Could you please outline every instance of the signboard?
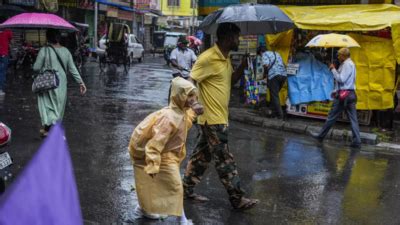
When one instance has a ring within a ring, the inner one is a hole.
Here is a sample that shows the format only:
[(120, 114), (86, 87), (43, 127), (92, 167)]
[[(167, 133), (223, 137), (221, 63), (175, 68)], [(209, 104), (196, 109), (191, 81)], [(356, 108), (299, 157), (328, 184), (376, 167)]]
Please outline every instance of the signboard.
[(36, 2), (36, 0), (8, 0), (8, 2), (7, 0), (8, 4), (18, 5), (27, 6), (35, 6)]
[(117, 18), (118, 16), (118, 8), (109, 6), (107, 9), (107, 17), (112, 17)]
[(246, 36), (242, 36), (239, 38), (240, 40), (239, 50), (238, 53), (255, 53), (257, 48), (257, 35), (248, 35)]
[(58, 2), (59, 6), (68, 7), (77, 7), (78, 5), (77, 0), (58, 0)]
[(160, 12), (161, 8), (161, 0), (150, 0), (150, 9), (155, 10), (159, 10)]
[[(325, 102), (314, 102), (306, 104), (292, 105), (291, 105), (289, 100), (287, 100), (287, 113), (292, 115), (321, 119), (326, 119), (330, 110), (332, 106), (333, 101)], [(365, 125), (369, 125), (372, 115), (372, 111), (364, 110), (358, 110), (357, 112), (358, 122), (361, 124)], [(339, 116), (338, 121), (349, 122), (350, 122), (345, 112), (344, 112)]]
[(119, 8), (118, 13), (118, 18), (122, 20), (126, 20), (131, 21), (133, 20), (133, 12), (132, 12), (121, 10)]
[(153, 24), (153, 18), (154, 18), (151, 14), (145, 13), (144, 16), (144, 23), (145, 25), (149, 25)]
[(288, 63), (287, 68), (287, 74), (290, 75), (297, 75), (298, 69), (299, 71), (300, 64)]
[(136, 0), (135, 3), (135, 7), (140, 10), (150, 10), (150, 8), (151, 0)]

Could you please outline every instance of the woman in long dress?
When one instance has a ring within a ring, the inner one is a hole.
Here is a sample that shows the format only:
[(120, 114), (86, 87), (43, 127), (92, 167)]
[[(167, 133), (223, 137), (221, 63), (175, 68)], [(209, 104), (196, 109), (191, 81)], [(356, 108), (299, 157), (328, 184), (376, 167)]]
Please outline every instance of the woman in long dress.
[[(38, 107), (41, 119), (42, 128), (40, 131), (41, 137), (46, 137), (52, 125), (63, 119), (67, 97), (67, 80), (66, 73), (70, 73), (74, 79), (80, 86), (80, 93), (84, 95), (87, 89), (75, 65), (71, 54), (68, 49), (59, 44), (61, 36), (59, 31), (55, 29), (48, 29), (46, 33), (47, 41), (50, 46), (45, 46), (41, 48), (33, 67), (33, 71), (41, 71), (47, 69), (53, 69), (58, 71), (59, 79), (59, 87), (42, 93), (37, 93)], [(57, 53), (61, 61), (61, 63), (56, 55)], [(64, 69), (68, 71), (64, 71), (63, 65)]]

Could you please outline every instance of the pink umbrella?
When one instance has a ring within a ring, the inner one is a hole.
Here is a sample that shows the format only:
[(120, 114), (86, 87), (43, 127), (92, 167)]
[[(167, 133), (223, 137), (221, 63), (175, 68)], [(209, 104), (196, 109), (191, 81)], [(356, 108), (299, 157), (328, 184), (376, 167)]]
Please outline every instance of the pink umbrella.
[(58, 16), (53, 14), (43, 13), (23, 13), (12, 17), (5, 21), (4, 23), (0, 24), (0, 28), (46, 28), (63, 29), (72, 30), (76, 31), (77, 29), (72, 25), (62, 18)]

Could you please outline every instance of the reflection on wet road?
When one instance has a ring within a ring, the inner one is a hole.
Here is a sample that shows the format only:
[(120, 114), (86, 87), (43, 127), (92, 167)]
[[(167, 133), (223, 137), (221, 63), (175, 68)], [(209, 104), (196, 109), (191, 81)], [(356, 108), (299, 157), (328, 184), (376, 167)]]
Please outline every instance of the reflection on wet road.
[[(261, 200), (260, 206), (245, 212), (237, 212), (232, 210), (226, 193), (218, 179), (212, 163), (196, 191), (211, 198), (210, 202), (203, 204), (185, 203), (186, 214), (196, 224), (316, 224), (400, 224), (400, 160), (400, 156), (395, 154), (378, 154), (371, 151), (353, 152), (345, 146), (335, 143), (327, 143), (320, 145), (307, 137), (257, 128), (237, 123), (231, 123), (229, 137), (231, 151), (234, 155), (238, 165), (243, 188), (247, 191), (247, 195)], [(89, 65), (86, 69), (84, 78), (89, 89), (87, 96), (80, 98), (77, 85), (70, 83), (68, 103), (64, 123), (73, 160), (83, 213), (86, 224), (107, 224), (124, 221), (132, 215), (136, 201), (134, 189), (133, 170), (128, 156), (127, 147), (132, 130), (147, 114), (166, 105), (171, 70), (152, 60), (146, 63), (133, 65), (128, 74), (124, 74), (122, 68), (109, 68), (107, 72), (100, 75), (96, 64)], [(5, 97), (0, 113), (0, 118), (13, 128), (14, 138), (10, 151), (19, 166), (25, 165), (42, 141), (38, 138), (39, 120), (34, 96), (30, 92), (29, 83), (13, 81), (12, 85), (21, 85)], [(193, 149), (196, 139), (197, 130), (192, 128), (188, 145), (189, 154)], [(163, 223), (140, 220), (137, 224), (161, 224)]]

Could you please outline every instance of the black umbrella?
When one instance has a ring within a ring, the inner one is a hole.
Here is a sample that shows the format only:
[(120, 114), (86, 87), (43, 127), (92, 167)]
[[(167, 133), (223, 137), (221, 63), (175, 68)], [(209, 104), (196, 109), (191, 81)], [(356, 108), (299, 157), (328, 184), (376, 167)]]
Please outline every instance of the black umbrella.
[(236, 24), (240, 27), (242, 35), (271, 34), (282, 32), (294, 28), (294, 22), (280, 9), (277, 6), (265, 4), (239, 4), (237, 5), (232, 5), (216, 11), (207, 16), (200, 25), (199, 28), (205, 32), (211, 34), (215, 33), (219, 24), (228, 22)]

